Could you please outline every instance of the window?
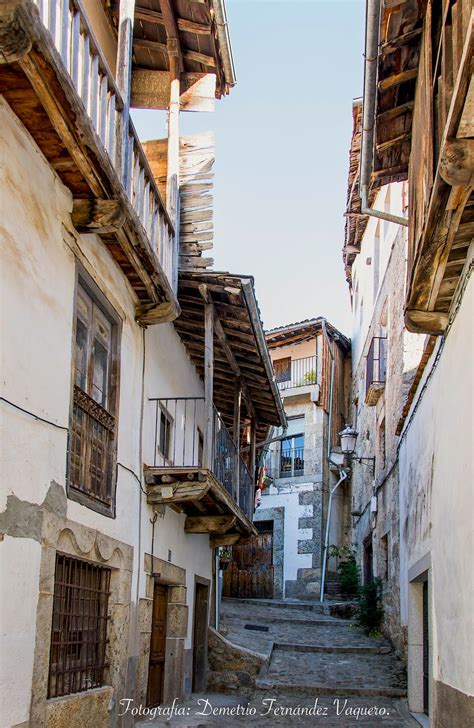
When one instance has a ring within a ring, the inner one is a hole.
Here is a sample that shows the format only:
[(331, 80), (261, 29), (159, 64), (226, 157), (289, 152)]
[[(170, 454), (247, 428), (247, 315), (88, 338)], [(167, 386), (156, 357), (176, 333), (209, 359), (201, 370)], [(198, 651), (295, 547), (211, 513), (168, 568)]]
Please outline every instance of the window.
[(386, 463), (386, 422), (384, 417), (379, 427), (378, 448), (379, 452), (380, 470), (384, 470)]
[(273, 365), (274, 369), (276, 382), (279, 383), (286, 382), (291, 380), (291, 357), (285, 357), (273, 361)]
[(198, 428), (197, 427), (198, 439), (198, 467), (203, 467), (204, 457), (204, 438), (202, 433), (200, 429)]
[(79, 281), (76, 303), (76, 316), (74, 358), (74, 385), (68, 456), (68, 492), (69, 496), (107, 515), (113, 515), (114, 505), (113, 483), (116, 435), (116, 401), (118, 382), (117, 342), (118, 334), (117, 320), (107, 314), (105, 306), (92, 294), (92, 288)]
[(108, 610), (111, 569), (62, 555), (57, 553), (56, 560), (48, 687), (48, 698), (67, 695), (102, 686), (104, 682), (104, 671), (108, 666), (106, 662), (106, 649)]
[(390, 576), (389, 571), (389, 554), (388, 533), (380, 539), (380, 543), (381, 571), (382, 571), (381, 576), (384, 581), (388, 581)]
[(171, 449), (173, 426), (173, 419), (167, 410), (163, 406), (160, 409), (160, 420), (159, 443), (159, 449), (161, 454), (166, 461), (169, 462), (171, 458)]
[(304, 474), (304, 417), (299, 416), (288, 419), (287, 437), (281, 441), (280, 460), (280, 477), (285, 477), (300, 476)]

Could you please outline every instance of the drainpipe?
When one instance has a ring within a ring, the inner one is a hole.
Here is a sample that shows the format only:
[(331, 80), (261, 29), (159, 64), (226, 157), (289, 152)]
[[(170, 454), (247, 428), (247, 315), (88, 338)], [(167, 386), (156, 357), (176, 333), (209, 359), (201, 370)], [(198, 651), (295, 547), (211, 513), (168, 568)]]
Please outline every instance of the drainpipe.
[(339, 471), (340, 478), (330, 492), (329, 499), (324, 546), (323, 562), (321, 580), (320, 601), (324, 602), (324, 593), (327, 558), (328, 549), (330, 520), (332, 504), (332, 500), (335, 493), (340, 484), (347, 478), (347, 472), (341, 467)]
[(333, 398), (334, 371), (335, 365), (334, 355), (331, 346), (329, 337), (327, 333), (326, 320), (322, 318), (322, 328), (328, 350), (331, 357), (330, 389), (329, 400), (328, 428), (327, 451), (327, 460), (330, 461), (331, 445), (331, 434), (332, 420)]
[(377, 69), (381, 0), (367, 0), (366, 11), (366, 34), (363, 101), (362, 110), (363, 117), (359, 176), (360, 180), (361, 214), (370, 216), (408, 227), (408, 219), (368, 207), (368, 193), (373, 163), (375, 127), (375, 112), (377, 85)]
[(236, 78), (231, 46), (225, 4), (225, 0), (214, 0), (214, 8), (217, 31), (217, 35), (219, 43), (219, 48), (223, 62), (224, 74), (226, 83), (230, 86), (236, 85)]

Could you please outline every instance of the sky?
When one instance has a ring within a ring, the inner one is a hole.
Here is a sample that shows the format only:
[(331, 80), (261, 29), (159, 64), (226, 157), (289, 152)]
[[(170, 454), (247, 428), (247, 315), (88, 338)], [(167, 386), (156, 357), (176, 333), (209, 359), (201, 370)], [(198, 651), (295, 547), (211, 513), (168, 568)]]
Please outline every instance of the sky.
[[(205, 253), (215, 258), (214, 269), (253, 275), (264, 327), (269, 328), (323, 315), (345, 334), (350, 334), (350, 306), (341, 253), (343, 243), (349, 148), (352, 128), (352, 100), (362, 93), (364, 20), (364, 0), (227, 0), (226, 4), (237, 80), (229, 96), (217, 101), (214, 113), (181, 113), (181, 134), (189, 134), (214, 128), (216, 140), (216, 154), (214, 188), (214, 249)], [(134, 110), (133, 119), (141, 139), (165, 137), (165, 112)]]

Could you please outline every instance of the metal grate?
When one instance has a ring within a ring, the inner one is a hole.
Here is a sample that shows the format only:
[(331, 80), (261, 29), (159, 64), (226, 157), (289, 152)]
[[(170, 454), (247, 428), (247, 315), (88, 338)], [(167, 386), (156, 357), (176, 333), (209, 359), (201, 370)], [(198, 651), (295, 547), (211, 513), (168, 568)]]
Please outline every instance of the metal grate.
[(48, 698), (63, 696), (102, 686), (104, 682), (104, 670), (108, 666), (105, 660), (110, 580), (111, 569), (58, 554), (56, 560), (48, 691)]

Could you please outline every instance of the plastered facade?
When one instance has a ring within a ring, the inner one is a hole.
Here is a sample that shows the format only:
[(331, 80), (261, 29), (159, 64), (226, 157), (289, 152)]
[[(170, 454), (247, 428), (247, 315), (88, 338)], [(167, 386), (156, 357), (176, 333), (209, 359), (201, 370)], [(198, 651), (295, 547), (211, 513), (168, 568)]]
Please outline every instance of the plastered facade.
[[(267, 470), (273, 478), (273, 483), (262, 492), (261, 504), (256, 513), (255, 520), (274, 520), (274, 540), (283, 541), (283, 575), (281, 588), (279, 576), (275, 576), (275, 596), (298, 598), (319, 599), (321, 580), (322, 554), (328, 504), (329, 490), (335, 483), (338, 477), (328, 468), (327, 457), (328, 414), (319, 403), (322, 372), (321, 358), (321, 345), (322, 335), (318, 335), (300, 343), (278, 346), (269, 350), (273, 361), (288, 357), (293, 360), (315, 357), (316, 383), (287, 389), (282, 392), (285, 411), (291, 427), (292, 418), (302, 418), (302, 431), (304, 435), (304, 468), (303, 473), (283, 478), (280, 469), (281, 447), (279, 443), (271, 443), (265, 462)], [(346, 506), (345, 490), (341, 488), (337, 493), (333, 502), (330, 533), (331, 543), (341, 543), (348, 528), (348, 510)], [(282, 514), (284, 530), (274, 516), (274, 508)], [(334, 567), (329, 562), (329, 571)], [(275, 568), (275, 574), (280, 574), (279, 570)]]
[[(0, 550), (3, 597), (2, 626), (10, 661), (2, 661), (2, 727), (58, 725), (58, 716), (71, 702), (55, 698), (54, 707), (46, 699), (43, 685), (32, 695), (32, 688), (47, 677), (51, 615), (51, 559), (57, 550), (75, 553), (96, 563), (108, 563), (114, 553), (122, 556), (112, 566), (120, 600), (110, 606), (124, 613), (111, 620), (111, 651), (115, 639), (121, 650), (107, 676), (108, 697), (103, 690), (78, 694), (77, 700), (99, 726), (116, 715), (120, 698), (130, 697), (141, 659), (139, 694), (143, 697), (147, 678), (144, 634), (151, 631), (151, 613), (138, 607), (150, 597), (150, 574), (145, 570), (146, 553), (150, 553), (153, 513), (140, 486), (142, 464), (153, 461), (153, 439), (148, 426), (152, 417), (148, 397), (203, 395), (203, 387), (171, 323), (142, 330), (134, 321), (135, 303), (126, 280), (96, 235), (78, 235), (71, 224), (72, 198), (4, 100), (0, 100), (2, 215), (2, 340), (2, 397), (47, 422), (43, 422), (4, 402), (0, 403), (3, 459), (0, 520), (3, 537)], [(120, 390), (118, 413), (116, 511), (115, 518), (106, 517), (66, 497), (67, 432), (71, 402), (74, 295), (78, 263), (91, 276), (121, 321)], [(181, 606), (179, 637), (171, 630), (169, 640), (181, 639), (180, 660), (168, 660), (173, 680), (167, 691), (179, 697), (190, 683), (195, 575), (208, 580), (212, 578), (211, 549), (206, 535), (185, 535), (183, 525), (184, 517), (168, 510), (159, 514), (155, 527), (154, 556), (181, 570), (180, 593), (173, 593), (174, 583), (170, 582), (170, 603)], [(11, 593), (19, 599), (20, 606), (11, 604)], [(143, 438), (140, 433), (143, 401)]]
[[(465, 279), (447, 336), (438, 338), (415, 388), (410, 410), (402, 414), (429, 337), (407, 332), (404, 323), (406, 267), (406, 230), (388, 223), (385, 237), (381, 236), (379, 286), (374, 286), (373, 254), (377, 227), (385, 223), (370, 218), (353, 270), (353, 338), (352, 423), (359, 434), (356, 447), (357, 456), (376, 457), (374, 475), (370, 468), (353, 460), (351, 476), (353, 523), (351, 540), (356, 546), (362, 575), (365, 569), (367, 543), (373, 548), (373, 573), (383, 580), (384, 629), (408, 666), (408, 702), (412, 711), (423, 713), (423, 582), (428, 583), (429, 701), (429, 722), (436, 727), (468, 725), (474, 717), (470, 643), (473, 587), (472, 569), (466, 560), (472, 538), (472, 485), (474, 473), (472, 454), (473, 419), (468, 393), (471, 389), (473, 285)], [(382, 392), (375, 406), (365, 404), (366, 353), (372, 336), (387, 335), (387, 376)], [(402, 185), (390, 185), (389, 210), (400, 215), (404, 201)], [(382, 187), (373, 207), (383, 210), (388, 189)], [(376, 512), (371, 512), (371, 496), (376, 495)]]

